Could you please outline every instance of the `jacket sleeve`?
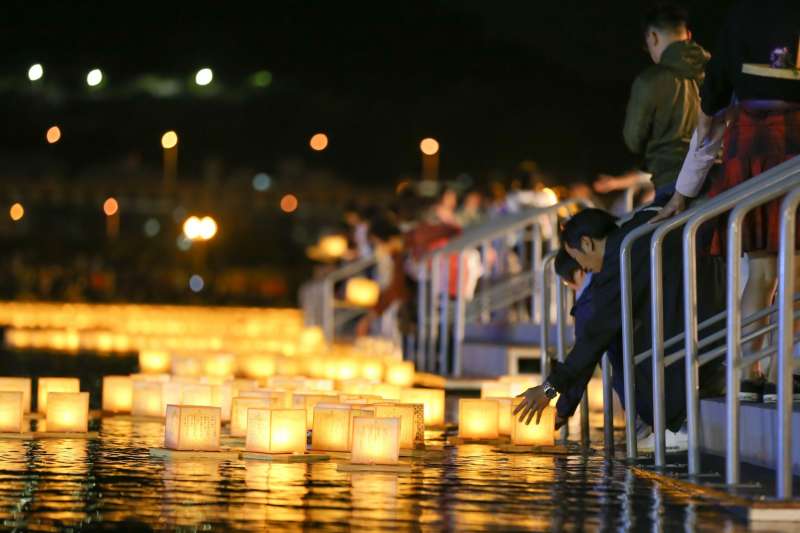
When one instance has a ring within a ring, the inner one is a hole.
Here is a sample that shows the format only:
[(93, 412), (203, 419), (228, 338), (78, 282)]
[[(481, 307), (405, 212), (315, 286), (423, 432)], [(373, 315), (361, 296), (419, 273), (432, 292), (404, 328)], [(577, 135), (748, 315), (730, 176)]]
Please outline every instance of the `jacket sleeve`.
[(588, 385), (594, 373), (594, 366), (586, 369), (576, 380), (574, 384), (561, 394), (556, 404), (556, 410), (559, 417), (564, 418), (570, 418), (575, 412), (580, 403)]
[(634, 154), (643, 154), (651, 131), (656, 107), (656, 96), (652, 81), (641, 75), (634, 81), (626, 112), (623, 134), (626, 145)]

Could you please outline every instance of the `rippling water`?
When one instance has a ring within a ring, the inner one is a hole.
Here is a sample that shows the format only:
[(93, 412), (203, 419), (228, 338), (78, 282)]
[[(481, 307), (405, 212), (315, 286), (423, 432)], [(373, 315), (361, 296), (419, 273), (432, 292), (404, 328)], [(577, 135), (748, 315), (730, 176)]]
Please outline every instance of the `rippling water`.
[(97, 422), (102, 435), (96, 440), (61, 440), (22, 441), (0, 440), (0, 519), (5, 528), (44, 530), (110, 528), (197, 531), (220, 530), (262, 530), (365, 531), (430, 530), (469, 531), (487, 530), (586, 531), (745, 531), (746, 526), (720, 510), (662, 490), (650, 481), (636, 478), (621, 463), (604, 459), (603, 455), (563, 457), (499, 454), (489, 446), (468, 445), (448, 449), (445, 459), (414, 459), (413, 474), (338, 473), (335, 463), (301, 464), (273, 464), (255, 461), (173, 460), (150, 459), (147, 448), (164, 444), (162, 424), (107, 418)]

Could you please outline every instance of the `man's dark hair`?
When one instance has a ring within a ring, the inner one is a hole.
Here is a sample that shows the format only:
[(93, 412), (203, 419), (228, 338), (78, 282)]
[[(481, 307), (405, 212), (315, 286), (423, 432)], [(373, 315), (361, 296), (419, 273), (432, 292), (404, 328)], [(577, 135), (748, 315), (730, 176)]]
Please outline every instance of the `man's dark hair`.
[(385, 242), (394, 237), (402, 235), (402, 233), (396, 224), (387, 216), (384, 213), (371, 219), (369, 227), (369, 233), (373, 236), (381, 241)]
[(617, 229), (616, 218), (612, 215), (604, 210), (593, 208), (589, 208), (584, 210), (570, 218), (564, 225), (561, 234), (561, 241), (568, 244), (573, 248), (580, 248), (580, 239), (585, 236), (594, 239), (601, 239), (606, 237)]
[(581, 267), (577, 261), (569, 255), (565, 249), (561, 248), (558, 252), (554, 262), (554, 266), (556, 274), (567, 281), (574, 282), (575, 280), (575, 275), (577, 271), (581, 270)]
[(657, 3), (647, 10), (643, 18), (642, 25), (642, 30), (644, 34), (653, 29), (673, 33), (677, 33), (687, 28), (688, 20), (688, 14), (686, 10), (680, 6), (672, 3)]

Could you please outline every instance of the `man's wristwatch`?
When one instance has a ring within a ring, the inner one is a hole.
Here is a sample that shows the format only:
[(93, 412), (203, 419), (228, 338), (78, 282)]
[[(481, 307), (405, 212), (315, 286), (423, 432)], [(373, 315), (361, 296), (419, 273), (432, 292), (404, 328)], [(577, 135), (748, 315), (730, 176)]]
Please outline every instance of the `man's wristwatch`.
[(548, 381), (544, 381), (542, 385), (544, 392), (545, 395), (548, 399), (552, 400), (557, 395), (557, 391), (556, 390)]

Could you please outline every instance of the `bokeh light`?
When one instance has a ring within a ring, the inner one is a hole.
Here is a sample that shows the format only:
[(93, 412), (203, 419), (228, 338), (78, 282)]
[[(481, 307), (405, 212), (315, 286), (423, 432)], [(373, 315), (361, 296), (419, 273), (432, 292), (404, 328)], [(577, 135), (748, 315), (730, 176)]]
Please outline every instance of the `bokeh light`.
[(10, 208), (9, 213), (11, 219), (16, 222), (22, 219), (24, 215), (24, 209), (22, 205), (18, 202), (13, 204)]
[(321, 151), (325, 149), (328, 145), (328, 138), (326, 134), (322, 133), (317, 133), (311, 137), (310, 142), (310, 146), (313, 150), (317, 151)]
[(291, 213), (295, 211), (298, 207), (299, 203), (297, 197), (292, 194), (287, 194), (282, 197), (280, 204), (280, 209), (286, 213)]
[(420, 146), (421, 151), (426, 155), (430, 156), (434, 155), (438, 152), (440, 147), (438, 141), (432, 138), (426, 138), (421, 141)]
[(213, 71), (209, 68), (202, 68), (198, 70), (195, 76), (195, 81), (197, 85), (201, 86), (205, 86), (211, 83), (213, 79)]
[(190, 277), (189, 283), (189, 287), (191, 291), (197, 293), (203, 290), (204, 286), (204, 280), (199, 274), (195, 274)]
[(161, 144), (164, 149), (171, 149), (178, 145), (178, 137), (175, 131), (170, 130), (163, 134), (161, 140)]
[(192, 241), (183, 234), (180, 234), (176, 239), (176, 245), (178, 249), (185, 252), (189, 250), (192, 246)]
[(255, 73), (252, 77), (252, 82), (256, 87), (265, 88), (271, 84), (272, 80), (272, 74), (267, 70), (262, 70)]
[(49, 144), (53, 144), (58, 142), (61, 138), (61, 131), (59, 127), (54, 125), (49, 128), (46, 133), (46, 139)]
[(144, 225), (144, 232), (147, 237), (155, 237), (160, 232), (161, 226), (160, 222), (155, 218), (148, 218)]
[(103, 80), (103, 74), (101, 70), (96, 68), (97, 69), (93, 69), (87, 74), (86, 81), (89, 86), (92, 87), (98, 86)]
[(103, 205), (103, 209), (104, 213), (108, 216), (113, 216), (118, 212), (119, 206), (117, 200), (112, 197), (108, 197), (105, 201)]
[(37, 63), (31, 66), (28, 71), (28, 77), (30, 81), (35, 81), (40, 80), (43, 76), (43, 69), (42, 65)]
[(253, 189), (259, 192), (265, 192), (270, 188), (271, 184), (271, 179), (269, 175), (263, 172), (257, 174), (253, 177), (252, 184)]
[(215, 220), (209, 216), (205, 216), (201, 218), (193, 215), (187, 218), (183, 225), (183, 233), (186, 238), (193, 241), (202, 240), (209, 240), (215, 236), (218, 230), (218, 226)]
[(200, 219), (199, 230), (199, 238), (203, 240), (209, 240), (215, 236), (217, 232), (218, 228), (216, 221), (210, 216), (205, 216)]

